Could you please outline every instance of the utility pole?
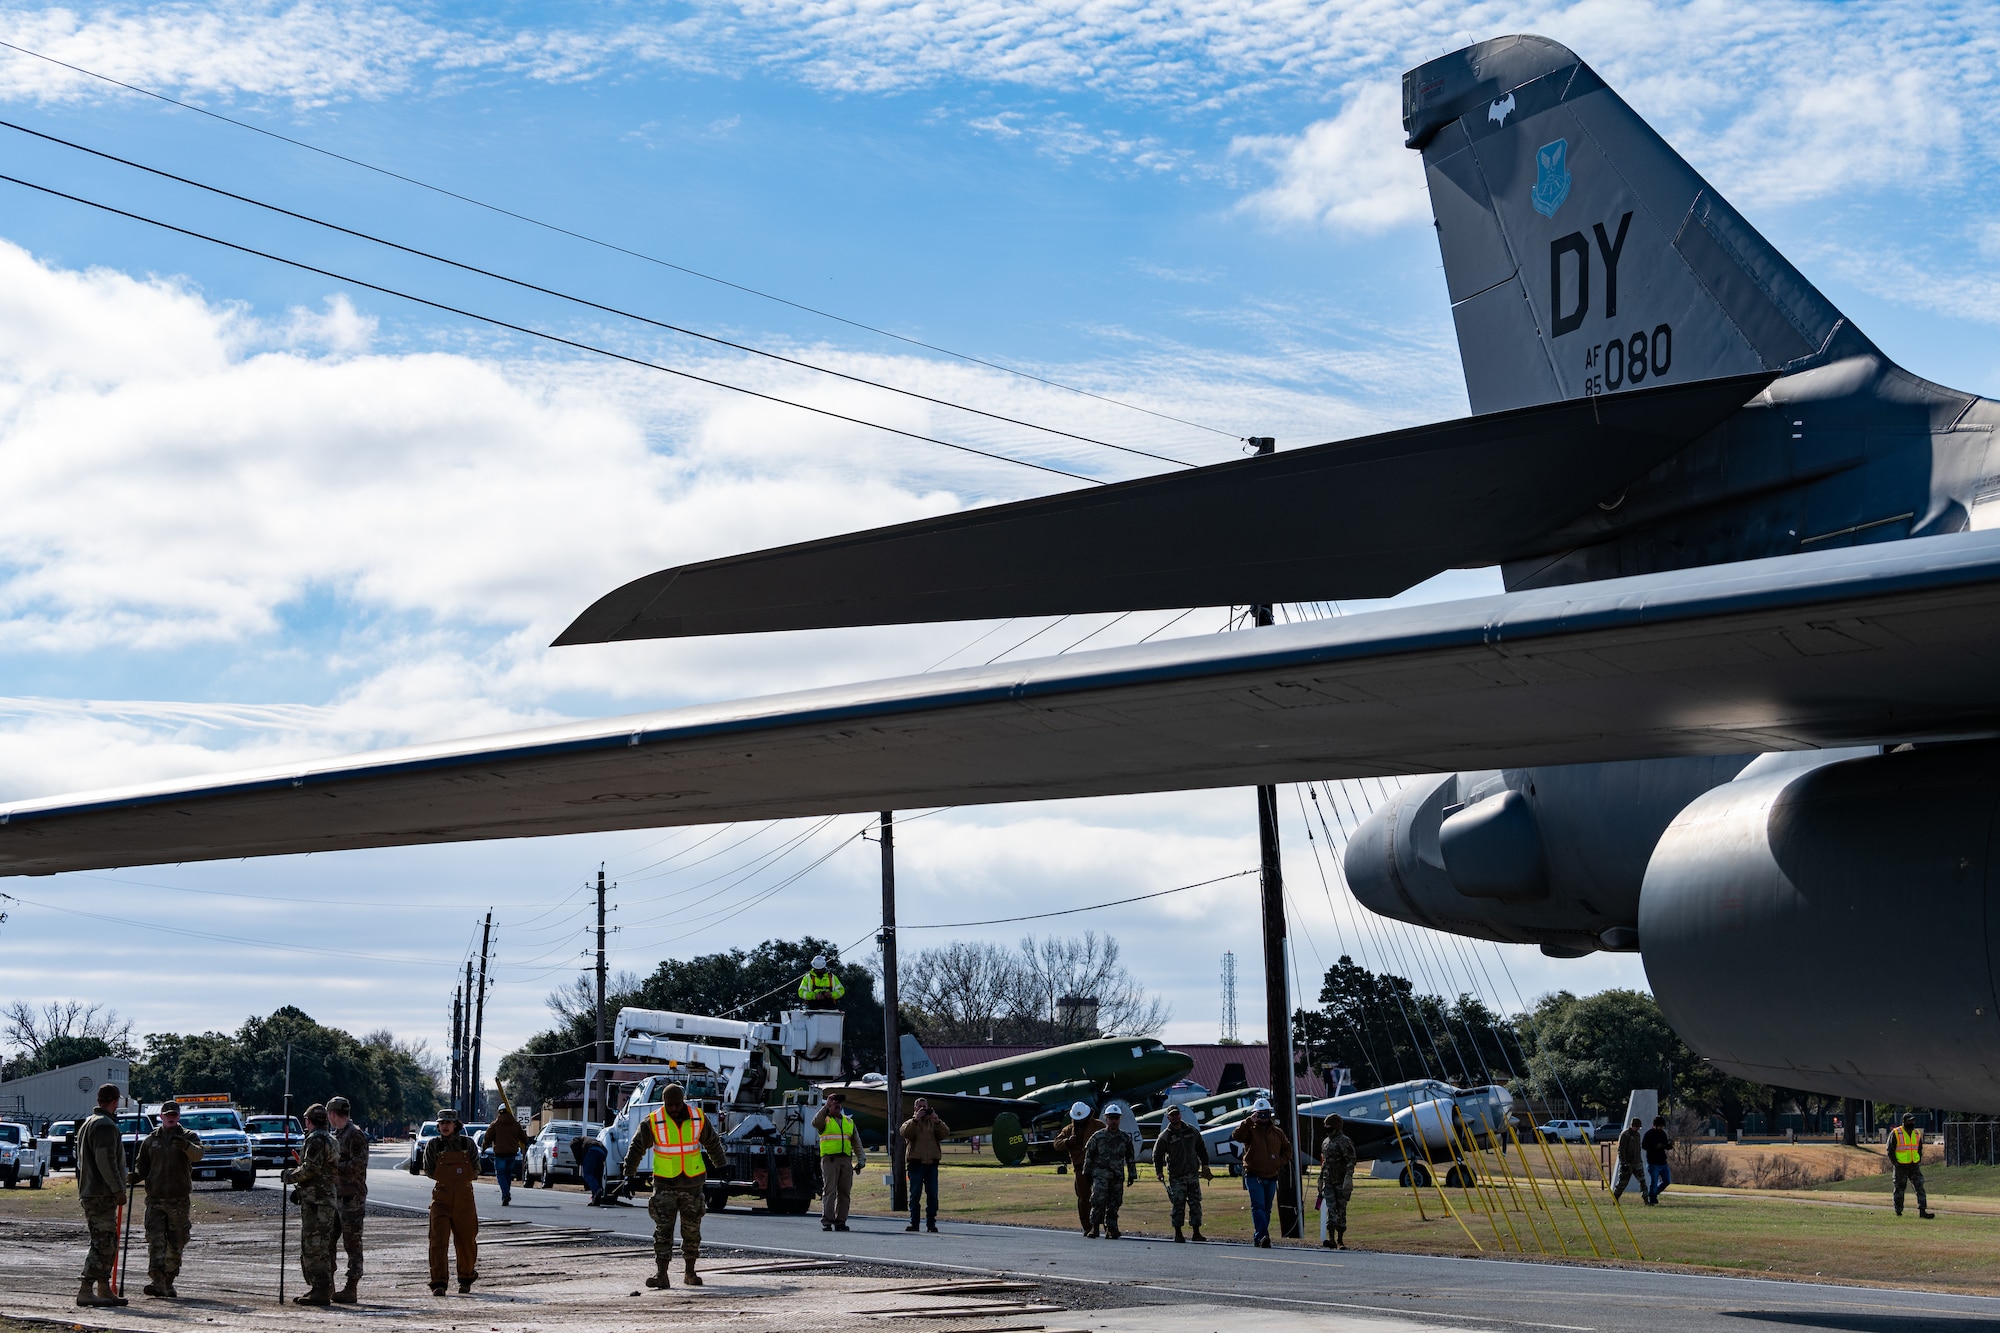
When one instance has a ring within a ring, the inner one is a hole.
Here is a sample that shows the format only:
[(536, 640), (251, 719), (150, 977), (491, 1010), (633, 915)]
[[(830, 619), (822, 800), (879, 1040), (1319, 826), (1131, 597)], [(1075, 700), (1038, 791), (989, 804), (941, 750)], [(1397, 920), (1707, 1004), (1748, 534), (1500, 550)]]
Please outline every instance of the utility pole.
[(608, 1058), (605, 1011), (606, 987), (606, 878), (602, 863), (597, 876), (595, 992), (595, 1058), (598, 1063), (606, 1063)]
[(450, 1084), (448, 1096), (449, 1103), (454, 1109), (458, 1109), (463, 1077), (460, 1040), (462, 1031), (461, 1017), (463, 990), (455, 987), (452, 1011), (452, 1022), (450, 1044)]
[(482, 1120), (479, 1103), (483, 1097), (483, 1085), (481, 1076), (484, 1002), (487, 989), (488, 956), (492, 913), (489, 909), (483, 926), (477, 990), (475, 994), (468, 1089), (469, 1103), (465, 1113)]
[[(1279, 837), (1277, 790), (1273, 784), (1256, 788), (1261, 861), (1261, 903), (1271, 1100), (1276, 1122), (1293, 1146), (1291, 1167), (1280, 1175), (1277, 1202), (1280, 1236), (1297, 1239), (1301, 1234), (1299, 1199), (1301, 1177), (1291, 1035), (1291, 1013), (1287, 958), (1287, 936)], [(1251, 609), (1255, 626), (1268, 627), (1275, 623), (1272, 604), (1254, 604)], [(1254, 437), (1249, 441), (1258, 457), (1275, 453), (1275, 437)]]
[(886, 1144), (891, 1176), (892, 1207), (899, 1213), (910, 1207), (904, 1168), (905, 1147), (900, 1132), (902, 1083), (898, 999), (893, 811), (882, 811), (880, 817), (882, 904), (882, 928), (878, 939), (882, 950), (886, 1099)]
[(473, 963), (469, 956), (466, 962), (463, 1014), (459, 1036), (461, 1083), (455, 1103), (463, 1117), (477, 1120), (469, 1103), (470, 1083), (470, 1040), (473, 999)]

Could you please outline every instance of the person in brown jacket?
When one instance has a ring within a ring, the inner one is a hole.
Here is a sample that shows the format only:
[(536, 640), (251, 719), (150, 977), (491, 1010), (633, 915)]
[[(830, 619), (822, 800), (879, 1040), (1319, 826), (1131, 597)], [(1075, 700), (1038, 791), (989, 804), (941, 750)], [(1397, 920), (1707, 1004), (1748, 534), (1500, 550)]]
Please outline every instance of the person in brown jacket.
[(495, 1176), (501, 1197), (502, 1207), (511, 1205), (511, 1186), (520, 1157), (528, 1142), (527, 1135), (509, 1108), (503, 1107), (485, 1130), (484, 1147), (493, 1153)]
[(1070, 1109), (1071, 1123), (1055, 1137), (1054, 1148), (1067, 1152), (1077, 1205), (1080, 1229), (1087, 1234), (1091, 1229), (1091, 1182), (1083, 1169), (1085, 1152), (1090, 1139), (1104, 1127), (1104, 1122), (1096, 1117), (1087, 1103), (1078, 1100)]
[(174, 1281), (180, 1271), (182, 1254), (191, 1234), (192, 1164), (202, 1159), (205, 1151), (198, 1137), (181, 1125), (179, 1103), (169, 1100), (160, 1107), (159, 1123), (138, 1149), (134, 1170), (147, 1192), (144, 1227), (147, 1242), (149, 1281), (143, 1289), (146, 1296), (177, 1298)]
[(905, 1144), (905, 1170), (910, 1219), (906, 1231), (918, 1231), (919, 1195), (928, 1189), (926, 1224), (929, 1233), (936, 1233), (939, 1201), (939, 1172), (943, 1142), (950, 1134), (950, 1128), (932, 1109), (926, 1098), (915, 1099), (912, 1116), (902, 1124), (900, 1132)]
[(116, 1084), (106, 1083), (98, 1087), (96, 1110), (76, 1129), (75, 1142), (78, 1199), (86, 1220), (90, 1244), (76, 1303), (84, 1307), (124, 1306), (128, 1301), (112, 1292), (111, 1281), (116, 1265), (120, 1207), (127, 1202), (128, 1179), (117, 1109), (123, 1094)]
[(437, 1113), (439, 1135), (426, 1145), (422, 1173), (435, 1181), (429, 1213), (429, 1273), (432, 1294), (445, 1296), (450, 1273), (449, 1261), (455, 1251), (460, 1294), (468, 1293), (476, 1280), (478, 1219), (472, 1186), (478, 1172), (479, 1147), (463, 1131), (458, 1111), (447, 1107)]
[(1254, 1104), (1250, 1116), (1232, 1132), (1232, 1141), (1242, 1145), (1242, 1164), (1251, 1205), (1256, 1247), (1271, 1248), (1269, 1230), (1271, 1209), (1277, 1196), (1281, 1175), (1296, 1168), (1290, 1139), (1275, 1120), (1270, 1102), (1261, 1096)]

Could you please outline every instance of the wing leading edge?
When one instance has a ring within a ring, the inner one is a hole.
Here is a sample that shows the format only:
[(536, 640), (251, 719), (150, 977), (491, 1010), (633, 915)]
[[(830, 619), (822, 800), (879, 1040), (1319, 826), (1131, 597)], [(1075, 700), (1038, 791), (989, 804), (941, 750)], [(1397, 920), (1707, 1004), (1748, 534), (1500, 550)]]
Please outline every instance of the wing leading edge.
[(2000, 532), (1992, 530), (1658, 574), (597, 721), (178, 782), (0, 806), (0, 874), (34, 874), (191, 860), (1335, 778), (2000, 734)]
[(1491, 565), (1543, 553), (1536, 541), (1623, 488), (1724, 421), (1773, 379), (1767, 373), (1520, 409), (1039, 498), (659, 571), (616, 589), (591, 606), (555, 641), (557, 645), (844, 626), (1389, 596), (1447, 568)]

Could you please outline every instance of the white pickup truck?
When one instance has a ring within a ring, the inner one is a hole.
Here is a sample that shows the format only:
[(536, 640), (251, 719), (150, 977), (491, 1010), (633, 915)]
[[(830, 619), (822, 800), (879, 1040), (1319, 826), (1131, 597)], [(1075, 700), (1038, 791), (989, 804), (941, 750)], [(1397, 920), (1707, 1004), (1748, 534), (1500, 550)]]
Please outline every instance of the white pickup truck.
[(0, 1122), (0, 1186), (11, 1189), (24, 1182), (32, 1189), (40, 1189), (51, 1168), (51, 1144), (47, 1138), (38, 1138), (28, 1126), (14, 1122)]

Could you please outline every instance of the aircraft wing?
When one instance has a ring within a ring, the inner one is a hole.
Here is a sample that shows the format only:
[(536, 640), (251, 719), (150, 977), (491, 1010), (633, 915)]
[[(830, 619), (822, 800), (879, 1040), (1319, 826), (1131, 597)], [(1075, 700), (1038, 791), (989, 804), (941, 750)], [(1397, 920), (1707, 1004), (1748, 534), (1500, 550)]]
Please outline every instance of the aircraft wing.
[(1435, 771), (2000, 735), (2000, 530), (1779, 557), (855, 685), (0, 806), (0, 874), (31, 874), (215, 858)]
[(1091, 488), (669, 569), (617, 588), (589, 608), (555, 641), (557, 645), (859, 625), (1391, 596), (1446, 568), (1492, 565), (1542, 552), (1537, 540), (1626, 486), (1725, 420), (1775, 377), (1754, 374), (1524, 408)]
[[(1036, 1102), (1023, 1099), (987, 1097), (926, 1091), (916, 1092), (905, 1089), (902, 1100), (904, 1115), (908, 1115), (914, 1100), (920, 1096), (926, 1099), (937, 1114), (952, 1129), (952, 1138), (991, 1133), (995, 1117), (1005, 1112), (1015, 1115), (1023, 1127), (1029, 1125), (1049, 1109)], [(859, 1117), (868, 1117), (880, 1123), (886, 1120), (887, 1096), (885, 1087), (872, 1084), (845, 1084), (840, 1086), (852, 1111)]]

